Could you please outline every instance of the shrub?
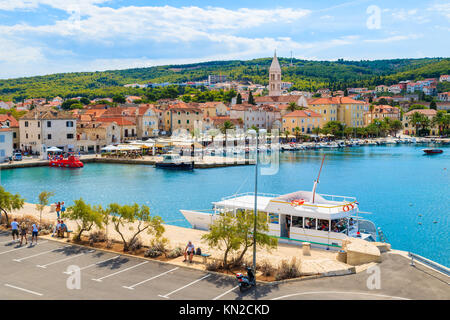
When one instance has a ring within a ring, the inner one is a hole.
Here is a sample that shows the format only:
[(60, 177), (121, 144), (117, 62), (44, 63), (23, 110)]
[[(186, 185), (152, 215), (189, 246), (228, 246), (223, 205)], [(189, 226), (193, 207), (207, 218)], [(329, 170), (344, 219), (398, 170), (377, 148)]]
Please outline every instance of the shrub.
[(148, 250), (144, 253), (144, 256), (154, 258), (158, 257), (164, 254), (166, 254), (167, 250), (167, 244), (168, 240), (165, 238), (155, 238), (157, 239), (153, 239)]
[(205, 266), (206, 270), (211, 271), (217, 271), (223, 268), (223, 262), (219, 260), (215, 259), (210, 259), (206, 264)]
[(258, 265), (257, 266), (257, 270), (260, 270), (262, 273), (262, 275), (267, 277), (273, 275), (275, 271), (275, 269), (269, 261), (265, 260)]
[(107, 249), (111, 249), (113, 245), (113, 241), (109, 239), (106, 241), (106, 247)]
[(139, 238), (134, 238), (130, 243), (128, 248), (129, 250), (130, 251), (134, 253), (135, 252), (143, 247), (142, 243)]
[(275, 275), (275, 279), (278, 280), (290, 279), (299, 277), (301, 275), (300, 270), (300, 263), (298, 262), (297, 261), (295, 257), (294, 258), (293, 257), (289, 263), (287, 260), (283, 260), (277, 270)]
[(173, 259), (183, 255), (183, 249), (181, 247), (177, 247), (173, 249), (167, 254), (167, 256), (168, 258)]
[(96, 231), (89, 234), (89, 241), (93, 243), (104, 242), (107, 240), (106, 235), (104, 232), (100, 231)]

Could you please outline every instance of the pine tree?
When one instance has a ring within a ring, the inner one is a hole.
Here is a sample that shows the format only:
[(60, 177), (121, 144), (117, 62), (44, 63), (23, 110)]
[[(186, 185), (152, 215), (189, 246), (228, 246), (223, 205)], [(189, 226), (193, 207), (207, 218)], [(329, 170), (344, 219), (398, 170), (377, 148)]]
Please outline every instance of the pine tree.
[(248, 102), (250, 104), (254, 105), (256, 104), (253, 97), (251, 90), (249, 93)]
[(240, 93), (238, 93), (237, 97), (236, 104), (242, 104), (242, 97)]

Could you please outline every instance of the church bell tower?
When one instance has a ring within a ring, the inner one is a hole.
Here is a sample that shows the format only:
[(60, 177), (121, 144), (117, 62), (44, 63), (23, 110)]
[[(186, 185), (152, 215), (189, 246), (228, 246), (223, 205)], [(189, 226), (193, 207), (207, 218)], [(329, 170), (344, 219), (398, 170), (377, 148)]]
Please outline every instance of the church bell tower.
[(272, 63), (269, 70), (269, 96), (280, 96), (281, 94), (281, 83), (282, 85), (281, 76), (281, 68), (277, 57), (276, 50), (274, 56)]

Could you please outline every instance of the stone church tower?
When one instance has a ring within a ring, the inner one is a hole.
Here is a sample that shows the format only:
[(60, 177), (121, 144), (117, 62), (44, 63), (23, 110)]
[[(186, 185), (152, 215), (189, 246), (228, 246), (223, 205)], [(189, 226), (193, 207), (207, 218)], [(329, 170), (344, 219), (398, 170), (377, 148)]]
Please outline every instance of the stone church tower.
[(271, 65), (269, 71), (269, 96), (280, 96), (281, 94), (281, 83), (282, 85), (281, 76), (281, 68), (275, 51), (274, 57)]

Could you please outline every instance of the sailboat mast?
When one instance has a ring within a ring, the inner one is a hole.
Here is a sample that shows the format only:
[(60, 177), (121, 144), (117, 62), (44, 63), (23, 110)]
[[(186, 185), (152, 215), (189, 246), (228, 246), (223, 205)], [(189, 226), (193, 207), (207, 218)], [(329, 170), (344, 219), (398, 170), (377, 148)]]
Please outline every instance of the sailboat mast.
[(320, 169), (319, 171), (317, 180), (314, 181), (313, 192), (312, 203), (314, 203), (315, 199), (315, 194), (317, 183), (319, 183), (319, 180), (320, 176), (324, 161), (325, 157), (325, 155), (324, 155), (322, 160)]

